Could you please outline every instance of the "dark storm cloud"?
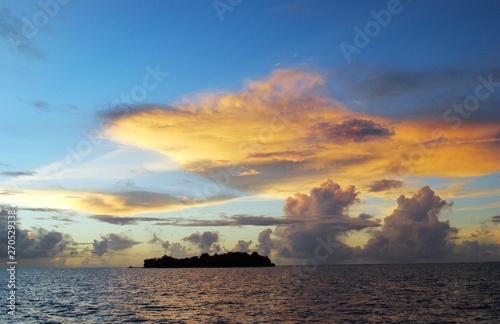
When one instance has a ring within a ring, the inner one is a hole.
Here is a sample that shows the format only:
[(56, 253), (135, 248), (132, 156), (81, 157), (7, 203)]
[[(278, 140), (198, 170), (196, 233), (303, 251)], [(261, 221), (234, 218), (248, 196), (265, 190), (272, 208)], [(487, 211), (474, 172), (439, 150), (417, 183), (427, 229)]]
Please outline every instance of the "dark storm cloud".
[(231, 251), (234, 252), (249, 252), (249, 248), (252, 243), (252, 240), (248, 241), (240, 240), (238, 240), (232, 248)]
[(398, 188), (402, 186), (404, 182), (401, 182), (403, 181), (382, 179), (383, 180), (378, 180), (373, 182), (369, 187), (369, 191), (372, 192), (376, 192), (385, 191), (394, 188)]
[(220, 251), (220, 246), (214, 244), (219, 241), (219, 233), (214, 231), (213, 232), (209, 231), (206, 231), (201, 234), (199, 232), (193, 233), (188, 236), (183, 238), (183, 240), (192, 243), (200, 248), (204, 252), (209, 252), (213, 250)]
[[(16, 258), (24, 259), (52, 258), (62, 253), (73, 241), (70, 236), (57, 231), (51, 230), (50, 231), (40, 227), (33, 228), (29, 230), (22, 229), (19, 222), (19, 218), (17, 218), (16, 235)], [(8, 214), (7, 210), (2, 209), (0, 213), (0, 247), (3, 251), (7, 251), (7, 246)]]
[(393, 131), (385, 127), (370, 120), (358, 119), (349, 119), (341, 123), (323, 122), (319, 122), (310, 127), (310, 137), (313, 139), (330, 140), (339, 143), (364, 142), (366, 141), (389, 137), (395, 134)]
[(109, 252), (122, 250), (127, 249), (135, 245), (140, 243), (121, 234), (116, 234), (110, 233), (105, 236), (101, 236), (101, 241), (94, 240), (93, 245), (92, 255), (101, 256)]
[(3, 7), (5, 8), (0, 8), (0, 37), (11, 47), (14, 52), (18, 52), (27, 55), (39, 58), (43, 58), (43, 55), (39, 49), (35, 46), (31, 40), (24, 36), (22, 29), (24, 24), (22, 20), (18, 17), (12, 13), (10, 9)]
[(496, 223), (500, 223), (500, 215), (495, 215), (497, 216), (493, 216), (491, 220), (491, 222)]
[(24, 172), (20, 171), (16, 171), (14, 172), (4, 172), (0, 173), (1, 175), (9, 177), (17, 177), (30, 176), (34, 176), (36, 173), (37, 172), (29, 171)]
[(439, 221), (438, 215), (442, 209), (453, 205), (445, 201), (435, 194), (428, 186), (421, 188), (413, 197), (408, 198), (403, 195), (397, 199), (398, 206), (391, 215), (386, 217), (382, 229), (373, 231), (372, 236), (367, 243), (364, 252), (367, 257), (392, 261), (402, 261), (416, 259), (443, 257), (447, 256), (452, 252), (453, 244), (449, 241), (450, 237), (456, 234), (458, 230), (450, 226), (448, 221)]

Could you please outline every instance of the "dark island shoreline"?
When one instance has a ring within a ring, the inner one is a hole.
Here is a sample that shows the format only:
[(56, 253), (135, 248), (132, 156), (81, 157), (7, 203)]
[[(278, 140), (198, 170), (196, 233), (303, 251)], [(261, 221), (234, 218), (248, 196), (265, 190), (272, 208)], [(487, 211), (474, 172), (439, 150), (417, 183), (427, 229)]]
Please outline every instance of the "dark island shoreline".
[(273, 267), (276, 265), (266, 256), (260, 256), (257, 252), (253, 252), (250, 254), (242, 252), (226, 252), (228, 253), (210, 255), (206, 252), (200, 256), (196, 256), (188, 258), (178, 259), (165, 255), (159, 258), (144, 259), (144, 268), (204, 268), (249, 267)]

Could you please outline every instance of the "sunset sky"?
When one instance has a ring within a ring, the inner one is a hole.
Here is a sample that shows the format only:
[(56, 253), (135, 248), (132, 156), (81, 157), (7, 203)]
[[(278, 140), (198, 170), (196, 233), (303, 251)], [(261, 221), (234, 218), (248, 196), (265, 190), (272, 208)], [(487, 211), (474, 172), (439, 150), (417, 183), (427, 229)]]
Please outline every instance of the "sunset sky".
[(6, 252), (6, 210), (17, 207), (17, 248), (19, 265), (33, 267), (141, 266), (144, 259), (168, 254), (177, 257), (229, 251), (259, 251), (278, 264), (482, 261), (500, 261), (500, 4), (496, 1), (228, 1), (92, 1), (44, 0), (19, 3), (3, 2), (0, 7), (0, 88), (1, 108), (0, 167), (1, 245)]

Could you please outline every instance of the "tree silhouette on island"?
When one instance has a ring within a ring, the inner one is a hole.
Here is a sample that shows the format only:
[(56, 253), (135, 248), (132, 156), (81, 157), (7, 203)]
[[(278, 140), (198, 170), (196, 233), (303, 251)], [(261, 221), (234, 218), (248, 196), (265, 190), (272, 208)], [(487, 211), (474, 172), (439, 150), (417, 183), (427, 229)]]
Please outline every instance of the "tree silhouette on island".
[(165, 255), (160, 258), (144, 259), (144, 268), (194, 268), (217, 267), (273, 267), (276, 265), (266, 256), (260, 256), (257, 252), (253, 252), (250, 254), (242, 252), (226, 252), (228, 253), (210, 255), (207, 253), (203, 253), (200, 257), (196, 256), (188, 258), (178, 259)]

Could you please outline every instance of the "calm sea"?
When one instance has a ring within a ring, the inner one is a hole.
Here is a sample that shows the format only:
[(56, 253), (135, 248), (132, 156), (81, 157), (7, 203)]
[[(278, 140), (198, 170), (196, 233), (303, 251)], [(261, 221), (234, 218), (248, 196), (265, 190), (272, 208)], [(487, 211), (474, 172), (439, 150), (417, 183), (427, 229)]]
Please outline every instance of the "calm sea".
[(6, 315), (5, 297), (7, 275), (3, 274), (1, 280), (3, 288), (4, 314), (7, 323), (127, 323), (141, 322), (162, 323), (253, 323), (257, 322), (312, 323), (363, 322), (477, 322), (500, 323), (500, 263), (470, 263), (466, 264), (363, 265), (323, 266), (309, 268), (281, 266), (272, 268), (186, 269), (99, 268), (95, 269), (21, 269), (17, 272), (18, 302), (15, 322)]

